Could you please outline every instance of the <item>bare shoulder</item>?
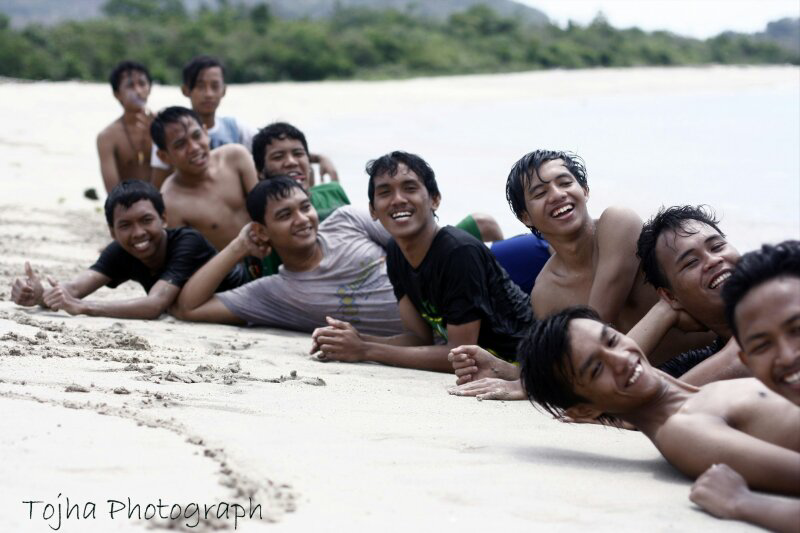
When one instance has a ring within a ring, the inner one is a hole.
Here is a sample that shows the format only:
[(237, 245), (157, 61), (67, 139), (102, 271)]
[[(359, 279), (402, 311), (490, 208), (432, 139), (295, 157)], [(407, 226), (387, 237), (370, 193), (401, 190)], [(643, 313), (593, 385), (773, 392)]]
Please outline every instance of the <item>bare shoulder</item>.
[(97, 138), (98, 144), (103, 143), (103, 144), (116, 143), (120, 136), (124, 134), (122, 129), (118, 120), (115, 120), (98, 133)]
[(628, 233), (635, 233), (637, 240), (643, 224), (641, 217), (631, 209), (619, 206), (609, 206), (601, 215), (597, 222), (597, 227), (598, 235), (604, 234), (610, 236), (616, 235), (618, 239), (620, 230)]
[(531, 300), (536, 318), (543, 318), (559, 310), (564, 306), (559, 303), (559, 294), (561, 292), (555, 283), (554, 274), (552, 267), (552, 256), (537, 276), (535, 284), (531, 292)]
[(230, 143), (218, 147), (211, 152), (212, 157), (225, 164), (232, 165), (251, 157), (250, 153), (244, 146), (237, 143)]

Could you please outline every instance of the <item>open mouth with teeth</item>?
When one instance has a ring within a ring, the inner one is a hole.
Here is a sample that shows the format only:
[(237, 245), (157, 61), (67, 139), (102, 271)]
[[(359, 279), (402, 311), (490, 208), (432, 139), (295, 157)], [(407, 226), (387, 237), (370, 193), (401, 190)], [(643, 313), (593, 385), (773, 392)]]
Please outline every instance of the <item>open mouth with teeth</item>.
[(199, 166), (204, 165), (207, 159), (206, 154), (207, 153), (204, 152), (197, 154), (189, 158), (189, 163), (193, 165)]
[(298, 171), (291, 171), (286, 173), (287, 176), (293, 179), (302, 185), (306, 182), (307, 178), (302, 172)]
[(717, 275), (712, 278), (708, 288), (715, 289), (725, 282), (731, 275), (731, 271), (725, 271)]
[(788, 385), (793, 386), (800, 385), (800, 369), (794, 372), (783, 377), (781, 381)]
[(574, 204), (569, 204), (553, 210), (550, 215), (554, 218), (561, 218), (566, 216), (574, 210)]
[(642, 362), (638, 362), (634, 368), (632, 373), (626, 382), (626, 387), (630, 387), (637, 382), (643, 371), (643, 367), (641, 363)]
[(390, 217), (394, 220), (403, 220), (408, 218), (412, 216), (412, 212), (410, 211), (399, 211), (394, 213), (390, 214)]
[(133, 244), (133, 248), (138, 251), (143, 251), (147, 249), (150, 243), (150, 239), (144, 241), (136, 243)]

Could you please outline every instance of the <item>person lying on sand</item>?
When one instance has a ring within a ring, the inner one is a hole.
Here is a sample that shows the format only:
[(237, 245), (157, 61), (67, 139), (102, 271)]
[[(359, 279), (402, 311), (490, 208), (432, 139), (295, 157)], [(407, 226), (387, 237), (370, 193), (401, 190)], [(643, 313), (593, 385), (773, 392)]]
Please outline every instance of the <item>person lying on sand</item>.
[(510, 278), (484, 244), (465, 232), (450, 226), (439, 228), (435, 216), (441, 197), (433, 170), (423, 159), (413, 154), (396, 151), (368, 163), (370, 212), (394, 238), (387, 249), (387, 270), (407, 333), (388, 338), (365, 335), (351, 324), (339, 321), (312, 333), (312, 353), (319, 351), (320, 359), (352, 362), (369, 361), (417, 369), (453, 372), (446, 353), (452, 348), (465, 343), (479, 344), (509, 361), (515, 360), (517, 343), (522, 332), (533, 321), (529, 299)]
[[(350, 206), (340, 208), (321, 224), (306, 191), (292, 178), (281, 176), (262, 181), (247, 196), (247, 208), (252, 220), (226, 248), (193, 275), (182, 291), (173, 310), (174, 315), (184, 320), (269, 326), (309, 332), (338, 318), (352, 321), (365, 331), (376, 335), (393, 335), (404, 331), (386, 272), (385, 247), (391, 236), (365, 212)], [(271, 245), (285, 261), (277, 275), (263, 277), (230, 291), (214, 294), (214, 289), (229, 271), (246, 255), (263, 256)]]
[[(309, 154), (308, 144), (304, 133), (292, 125), (284, 122), (276, 122), (262, 128), (253, 139), (253, 158), (258, 172), (262, 179), (280, 175), (287, 175), (298, 181), (309, 193), (310, 198), (321, 222), (342, 205), (350, 205), (350, 200), (338, 180), (326, 183), (314, 184), (314, 173)], [(490, 214), (472, 213), (455, 225), (483, 241), (501, 241), (502, 233), (496, 220)], [(274, 251), (265, 260), (262, 275), (270, 275), (276, 273), (280, 262), (280, 257)]]
[(146, 107), (151, 88), (151, 77), (146, 67), (139, 63), (131, 61), (122, 61), (111, 71), (110, 80), (114, 96), (123, 107), (123, 114), (97, 135), (97, 144), (101, 173), (107, 194), (121, 181), (135, 179), (149, 181), (151, 171), (151, 150), (152, 144), (149, 127), (152, 117)]
[[(554, 251), (537, 278), (531, 296), (536, 317), (541, 318), (571, 305), (587, 305), (597, 310), (603, 319), (614, 324), (620, 331), (629, 332), (659, 300), (656, 291), (644, 284), (639, 260), (636, 256), (636, 245), (642, 226), (642, 220), (630, 209), (609, 206), (597, 220), (590, 216), (587, 207), (589, 192), (586, 168), (579, 156), (559, 151), (538, 150), (524, 155), (513, 167), (506, 182), (506, 196), (516, 217), (536, 234), (543, 235)], [(518, 379), (519, 367), (503, 363), (479, 350), (464, 348), (453, 351), (449, 356), (458, 376), (457, 385), (468, 384), (454, 390), (456, 394), (474, 396), (484, 399), (521, 400), (525, 398)], [(686, 350), (707, 344), (711, 337), (707, 334), (687, 333), (676, 330), (659, 339), (647, 352), (653, 362), (659, 363)], [(674, 312), (669, 327), (683, 323)]]
[[(800, 407), (800, 241), (786, 241), (775, 246), (765, 245), (759, 250), (743, 255), (726, 283), (722, 292), (727, 318), (741, 349), (739, 356), (755, 377), (771, 390)], [(785, 532), (797, 532), (800, 527), (800, 499), (783, 498), (750, 491), (744, 478), (726, 464), (713, 465), (693, 485), (689, 498), (710, 513), (720, 518), (746, 521), (771, 530)]]
[[(211, 56), (202, 55), (193, 58), (183, 67), (181, 92), (191, 101), (191, 107), (200, 117), (208, 132), (212, 149), (225, 144), (239, 143), (252, 152), (252, 143), (255, 131), (242, 123), (234, 117), (217, 117), (216, 112), (226, 92), (225, 67), (219, 59)], [(322, 175), (329, 175), (332, 182), (338, 181), (338, 176), (336, 170), (330, 159), (320, 154), (308, 154), (311, 162), (318, 163)], [(169, 166), (153, 153), (153, 182), (159, 184), (172, 172)]]
[(767, 388), (758, 380), (751, 378), (718, 381), (699, 388), (676, 379), (652, 367), (636, 342), (603, 322), (596, 312), (586, 307), (571, 307), (538, 322), (527, 331), (519, 347), (522, 380), (528, 399), (556, 417), (589, 418), (601, 415), (611, 415), (634, 426), (650, 439), (665, 458), (685, 475), (695, 479), (715, 463), (726, 463), (740, 473), (752, 488), (788, 494), (800, 494), (800, 408)]
[(158, 113), (151, 125), (151, 135), (158, 148), (159, 157), (174, 167), (174, 173), (167, 178), (161, 190), (166, 206), (166, 219), (169, 227), (189, 226), (199, 231), (218, 249), (222, 249), (232, 241), (249, 221), (244, 198), (257, 182), (256, 171), (248, 151), (240, 144), (227, 144), (211, 150), (208, 134), (198, 115), (191, 110), (181, 107), (168, 107)]
[[(70, 281), (60, 282), (48, 277), (50, 288), (45, 288), (27, 261), (25, 265), (26, 277), (12, 283), (12, 300), (19, 305), (26, 306), (41, 305), (57, 311), (62, 309), (72, 315), (81, 314), (122, 318), (156, 319), (172, 304), (186, 280), (204, 263), (215, 255), (216, 251), (206, 239), (196, 231), (189, 228), (165, 229), (164, 204), (161, 196), (151, 184), (138, 180), (128, 180), (120, 183), (112, 190), (105, 203), (105, 212), (113, 242), (107, 246), (93, 265)], [(83, 299), (103, 286), (114, 288), (128, 280), (136, 280), (148, 294), (143, 297), (121, 300), (89, 300)], [(236, 287), (245, 281), (245, 271), (238, 269), (221, 276), (217, 288), (221, 290)]]

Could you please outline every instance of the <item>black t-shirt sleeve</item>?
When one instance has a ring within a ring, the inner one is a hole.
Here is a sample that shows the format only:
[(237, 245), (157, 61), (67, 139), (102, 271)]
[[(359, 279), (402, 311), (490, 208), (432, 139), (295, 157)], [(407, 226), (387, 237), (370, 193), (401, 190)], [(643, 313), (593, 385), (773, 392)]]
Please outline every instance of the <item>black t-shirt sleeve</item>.
[(202, 235), (195, 231), (185, 230), (175, 236), (169, 246), (165, 267), (159, 279), (181, 288), (197, 270), (216, 254), (216, 250)]
[(387, 274), (392, 285), (395, 296), (398, 302), (405, 296), (406, 291), (402, 282), (404, 276), (402, 271), (408, 266), (404, 264), (405, 259), (395, 241), (392, 238), (387, 245)]
[(657, 366), (658, 369), (665, 372), (673, 377), (678, 378), (699, 364), (718, 352), (722, 348), (721, 340), (717, 339), (706, 347), (692, 350), (682, 353)]
[(440, 286), (436, 289), (439, 294), (440, 310), (446, 323), (456, 325), (463, 324), (485, 318), (486, 312), (490, 309), (487, 282), (487, 275), (486, 254), (482, 254), (476, 245), (465, 245), (451, 250), (445, 262), (445, 267), (440, 278)]
[(110, 278), (110, 280), (106, 285), (111, 288), (115, 288), (121, 284), (131, 279), (132, 275), (131, 265), (134, 258), (129, 254), (115, 241), (107, 246), (93, 265), (92, 264), (89, 268)]

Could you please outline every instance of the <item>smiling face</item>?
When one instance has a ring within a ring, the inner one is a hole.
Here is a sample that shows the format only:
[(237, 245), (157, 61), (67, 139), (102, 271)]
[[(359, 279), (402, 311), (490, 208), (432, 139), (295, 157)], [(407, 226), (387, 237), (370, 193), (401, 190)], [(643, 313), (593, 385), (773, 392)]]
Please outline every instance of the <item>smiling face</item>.
[(782, 276), (765, 282), (751, 289), (736, 306), (734, 318), (737, 326), (742, 360), (752, 373), (769, 388), (800, 406), (800, 277), (791, 276)]
[(158, 255), (160, 249), (166, 238), (165, 221), (158, 213), (150, 200), (144, 199), (135, 202), (129, 207), (118, 204), (114, 207), (113, 224), (111, 228), (111, 235), (122, 247), (128, 253), (146, 264), (150, 264), (152, 259)]
[(386, 173), (375, 176), (374, 181), (374, 196), (370, 208), (373, 217), (379, 220), (384, 227), (395, 239), (402, 238), (412, 238), (428, 230), (435, 229), (436, 225), (434, 214), (439, 205), (440, 196), (431, 197), (425, 185), (418, 175), (402, 163), (398, 163), (396, 175), (392, 176)]
[(586, 206), (589, 191), (582, 187), (560, 158), (544, 162), (530, 179), (524, 191), (526, 210), (521, 217), (521, 222), (530, 227), (534, 227), (543, 234), (558, 235), (569, 234), (579, 229), (589, 218)]
[(183, 173), (190, 174), (202, 174), (209, 166), (210, 142), (206, 129), (190, 116), (183, 116), (176, 122), (165, 124), (164, 129), (166, 150), (158, 150), (159, 157)]
[(270, 243), (280, 254), (282, 250), (293, 251), (299, 251), (311, 246), (315, 246), (316, 242), (319, 219), (316, 211), (312, 205), (307, 194), (299, 188), (292, 188), (290, 194), (285, 198), (268, 198), (264, 220), (265, 226)]
[(121, 104), (126, 111), (138, 112), (143, 110), (147, 102), (151, 89), (151, 85), (145, 73), (137, 70), (130, 70), (123, 73), (120, 78), (119, 88), (114, 94), (115, 97)]
[(655, 253), (658, 264), (665, 276), (669, 287), (658, 289), (674, 307), (680, 307), (701, 322), (711, 327), (717, 324), (725, 324), (724, 313), (724, 305), (721, 295), (721, 288), (732, 272), (740, 257), (739, 252), (721, 235), (711, 226), (695, 220), (688, 220), (681, 231), (665, 231), (658, 237)]
[(285, 137), (281, 139), (274, 139), (265, 147), (264, 164), (264, 174), (268, 176), (287, 175), (306, 188), (311, 178), (311, 167), (308, 154), (300, 140)]
[(639, 347), (632, 339), (597, 321), (588, 319), (574, 319), (569, 322), (569, 337), (571, 353), (571, 364), (574, 372), (571, 379), (574, 393), (586, 399), (591, 408), (613, 414), (624, 414), (646, 403), (661, 391), (661, 380), (649, 363)]
[(197, 113), (201, 115), (213, 115), (225, 94), (226, 90), (222, 69), (218, 66), (213, 66), (202, 70), (198, 75), (194, 87), (190, 90), (185, 84), (182, 88), (183, 94), (190, 98), (192, 109)]

